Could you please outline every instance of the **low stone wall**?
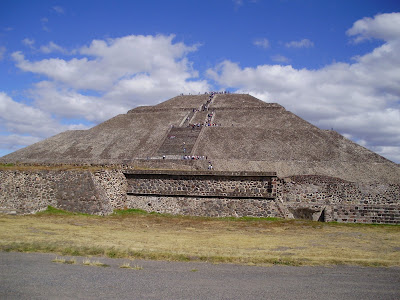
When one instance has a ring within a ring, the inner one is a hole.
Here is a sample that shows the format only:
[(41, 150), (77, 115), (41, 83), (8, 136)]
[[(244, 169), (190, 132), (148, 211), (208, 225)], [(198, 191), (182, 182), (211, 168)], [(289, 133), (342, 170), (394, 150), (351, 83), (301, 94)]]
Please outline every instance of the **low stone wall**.
[(333, 210), (331, 219), (338, 222), (355, 223), (367, 223), (396, 224), (400, 224), (400, 205), (390, 205), (336, 205)]
[(373, 183), (369, 184), (365, 183), (355, 183), (332, 177), (322, 176), (294, 176), (283, 180), (282, 195), (282, 202), (293, 213), (294, 217), (306, 217), (316, 220), (320, 219), (322, 214), (325, 221), (351, 222), (366, 223), (400, 223), (400, 185), (393, 184)]
[(144, 196), (128, 195), (128, 207), (140, 209), (150, 212), (166, 213), (176, 215), (206, 216), (211, 217), (227, 217), (231, 216), (238, 217), (246, 216), (263, 217), (281, 217), (284, 215), (274, 200), (247, 199), (215, 198), (189, 197)]
[(13, 210), (19, 213), (32, 213), (43, 210), (49, 205), (53, 206), (57, 205), (56, 197), (57, 191), (55, 182), (47, 172), (32, 172), (10, 171), (0, 171), (0, 209)]
[(113, 210), (114, 209), (123, 209), (127, 208), (127, 181), (124, 175), (121, 170), (117, 170), (104, 170), (98, 171), (93, 173), (93, 180), (98, 190), (103, 190)]
[(251, 172), (245, 173), (221, 172), (200, 172), (182, 171), (178, 172), (174, 171), (162, 171), (158, 172), (150, 171), (135, 171), (125, 173), (128, 183), (128, 193), (136, 195), (159, 195), (182, 196), (222, 197), (233, 198), (260, 198), (265, 199), (277, 197), (277, 190), (276, 188), (278, 179), (275, 173), (255, 173)]
[(166, 171), (144, 170), (128, 170), (105, 168), (93, 171), (78, 168), (74, 170), (32, 170), (28, 171), (18, 170), (0, 171), (0, 211), (15, 211), (22, 214), (34, 213), (46, 209), (48, 205), (71, 211), (102, 215), (110, 214), (115, 209), (137, 208), (152, 212), (200, 216), (243, 216), (301, 218), (324, 221), (400, 224), (400, 185), (379, 183), (355, 183), (327, 176), (297, 176), (281, 179), (277, 178), (275, 173), (235, 172)]
[(122, 207), (126, 198), (126, 190), (122, 192), (125, 180), (122, 173), (107, 171), (101, 172), (95, 175), (91, 171), (77, 170), (60, 171), (58, 170), (40, 170), (36, 171), (0, 171), (0, 210), (7, 211), (13, 210), (21, 214), (26, 214), (33, 213), (44, 210), (50, 205), (54, 207), (71, 211), (102, 215), (108, 214), (113, 211), (113, 204), (117, 207)]

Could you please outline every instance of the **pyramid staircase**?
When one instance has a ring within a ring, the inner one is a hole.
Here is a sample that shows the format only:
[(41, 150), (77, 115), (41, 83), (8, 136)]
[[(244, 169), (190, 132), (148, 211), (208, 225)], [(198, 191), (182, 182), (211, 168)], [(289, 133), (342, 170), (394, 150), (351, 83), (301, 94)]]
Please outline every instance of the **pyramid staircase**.
[(190, 155), (191, 152), (201, 131), (202, 127), (173, 127), (168, 133), (164, 141), (158, 150), (156, 155)]
[(200, 109), (193, 109), (181, 122), (179, 127), (173, 127), (168, 131), (166, 136), (163, 142), (157, 151), (155, 155), (162, 156), (177, 156), (190, 155), (203, 127), (193, 126), (190, 124), (203, 124), (207, 121), (207, 117), (209, 113), (208, 109), (206, 109), (206, 105), (210, 105), (216, 96), (214, 95), (208, 102), (200, 106)]

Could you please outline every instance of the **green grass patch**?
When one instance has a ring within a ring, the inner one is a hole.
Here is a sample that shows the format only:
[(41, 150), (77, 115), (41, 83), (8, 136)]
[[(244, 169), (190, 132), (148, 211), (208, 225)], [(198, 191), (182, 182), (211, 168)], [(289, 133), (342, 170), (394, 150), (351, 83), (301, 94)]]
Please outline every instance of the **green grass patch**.
[(115, 210), (113, 211), (113, 215), (120, 216), (129, 215), (133, 215), (138, 214), (145, 215), (149, 214), (149, 213), (143, 210), (139, 209), (124, 209), (122, 210)]
[(36, 213), (36, 215), (57, 215), (70, 216), (74, 215), (89, 216), (94, 216), (89, 214), (84, 213), (67, 211), (67, 210), (60, 209), (50, 206), (48, 206), (46, 210)]
[(0, 163), (0, 168), (8, 168), (13, 167), (16, 165), (13, 163)]

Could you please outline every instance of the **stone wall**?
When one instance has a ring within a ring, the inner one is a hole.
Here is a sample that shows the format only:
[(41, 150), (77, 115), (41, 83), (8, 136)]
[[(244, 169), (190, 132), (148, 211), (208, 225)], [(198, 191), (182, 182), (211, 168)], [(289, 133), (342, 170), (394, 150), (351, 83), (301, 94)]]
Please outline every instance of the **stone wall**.
[(0, 211), (15, 211), (22, 214), (33, 213), (46, 209), (48, 205), (71, 211), (102, 215), (110, 214), (115, 209), (137, 208), (152, 212), (202, 216), (243, 216), (301, 218), (324, 221), (400, 224), (400, 185), (380, 183), (355, 183), (332, 177), (305, 175), (279, 179), (275, 173), (243, 172), (222, 172), (131, 170), (107, 167), (93, 171), (78, 168), (74, 170), (25, 170), (0, 171)]
[(283, 180), (282, 193), (282, 201), (294, 215), (294, 217), (301, 217), (319, 220), (322, 214), (324, 221), (352, 222), (365, 223), (400, 223), (400, 185), (379, 183), (355, 183), (332, 177), (322, 176), (302, 175), (304, 176), (294, 176)]
[(52, 179), (48, 172), (43, 171), (39, 172), (6, 171), (0, 171), (0, 209), (5, 210), (13, 210), (22, 213), (32, 213), (43, 210), (49, 205), (53, 206), (57, 205), (56, 195), (58, 192), (56, 188), (56, 184), (54, 179)]
[(230, 216), (239, 217), (245, 216), (264, 217), (282, 217), (283, 214), (279, 207), (273, 199), (266, 200), (244, 198), (214, 198), (192, 197), (184, 197), (180, 196), (176, 197), (160, 196), (148, 196), (128, 195), (128, 207), (141, 209), (150, 212), (166, 213), (176, 215), (206, 216), (211, 217), (226, 217)]
[(278, 192), (282, 188), (275, 172), (218, 172), (212, 171), (206, 172), (178, 171), (133, 171), (125, 173), (128, 183), (128, 207), (141, 209), (153, 212), (188, 215), (222, 217), (228, 216), (285, 217), (290, 214), (277, 197)]
[[(0, 210), (5, 211), (13, 210), (21, 214), (26, 214), (33, 213), (44, 210), (50, 205), (54, 207), (71, 211), (102, 215), (108, 214), (113, 211), (113, 204), (117, 207), (123, 206), (126, 199), (126, 190), (122, 193), (125, 180), (122, 173), (107, 171), (103, 171), (94, 175), (91, 171), (73, 170), (64, 171), (54, 170), (20, 171), (17, 170), (13, 171), (0, 171)], [(120, 179), (123, 182), (116, 182)]]
[(93, 173), (93, 180), (98, 190), (103, 190), (113, 210), (114, 209), (123, 209), (127, 208), (127, 181), (124, 175), (121, 170), (114, 170), (116, 169), (109, 170), (105, 169), (105, 170), (98, 171)]
[(259, 173), (249, 172), (245, 173), (221, 172), (196, 172), (184, 171), (186, 172), (166, 171), (155, 172), (153, 171), (133, 171), (125, 173), (128, 183), (128, 193), (136, 195), (156, 195), (187, 196), (192, 197), (196, 196), (207, 197), (248, 198), (261, 198), (266, 199), (271, 198), (275, 198), (277, 193), (276, 188), (276, 183), (278, 180), (275, 173)]

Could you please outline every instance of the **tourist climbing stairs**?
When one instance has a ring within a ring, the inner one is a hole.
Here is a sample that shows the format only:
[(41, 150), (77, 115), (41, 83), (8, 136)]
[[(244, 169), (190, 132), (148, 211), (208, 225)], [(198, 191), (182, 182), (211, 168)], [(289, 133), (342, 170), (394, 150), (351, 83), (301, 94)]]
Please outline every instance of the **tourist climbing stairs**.
[(165, 155), (190, 155), (194, 145), (200, 133), (202, 127), (193, 127), (173, 127), (168, 133), (164, 141), (158, 150), (156, 154), (162, 156)]
[(158, 156), (168, 156), (169, 158), (179, 156), (191, 155), (192, 150), (203, 127), (212, 122), (213, 117), (213, 113), (209, 110), (209, 106), (212, 104), (216, 97), (214, 94), (209, 96), (209, 100), (201, 105), (197, 108), (193, 108), (189, 114), (184, 118), (178, 127), (172, 127), (168, 132), (163, 142), (155, 154)]
[(191, 121), (196, 112), (196, 111), (194, 108), (181, 123), (180, 127), (185, 127), (189, 126), (190, 122), (193, 122)]
[(205, 117), (207, 112), (205, 111), (198, 111), (194, 116), (191, 121), (191, 124), (195, 124), (193, 125), (199, 124), (203, 124), (205, 120)]

